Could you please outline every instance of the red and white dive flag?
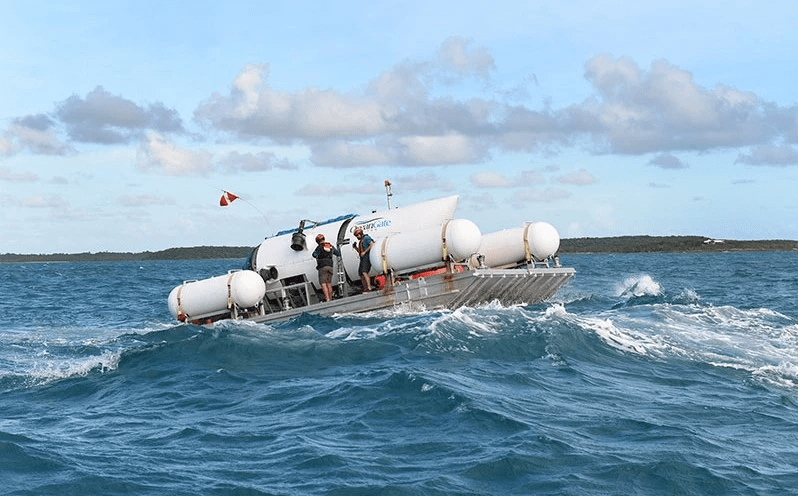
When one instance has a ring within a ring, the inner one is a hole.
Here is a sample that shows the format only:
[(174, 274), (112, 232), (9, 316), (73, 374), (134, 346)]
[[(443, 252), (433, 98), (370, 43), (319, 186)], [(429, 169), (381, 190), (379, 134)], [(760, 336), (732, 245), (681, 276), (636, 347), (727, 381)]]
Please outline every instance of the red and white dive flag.
[(228, 205), (238, 198), (238, 196), (226, 191), (225, 190), (223, 194), (221, 197), (219, 202), (220, 206), (226, 206)]

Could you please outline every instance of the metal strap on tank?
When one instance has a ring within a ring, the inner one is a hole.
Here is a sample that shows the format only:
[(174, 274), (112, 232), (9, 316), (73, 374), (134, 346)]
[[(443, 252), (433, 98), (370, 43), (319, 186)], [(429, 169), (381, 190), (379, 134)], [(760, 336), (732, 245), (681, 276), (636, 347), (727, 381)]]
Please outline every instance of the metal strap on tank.
[(531, 223), (525, 223), (525, 226), (523, 236), (525, 254), (525, 258), (528, 264), (532, 260), (532, 256), (530, 251), (529, 242), (528, 236)]
[(228, 296), (227, 309), (230, 310), (232, 309), (232, 280), (235, 273), (231, 272), (228, 277), (227, 282), (227, 290)]
[[(387, 246), (388, 238), (387, 237), (383, 239), (381, 249), (381, 253), (383, 273), (388, 274)], [(362, 242), (361, 245), (362, 247)]]
[(178, 288), (177, 295), (177, 303), (178, 317), (185, 314), (182, 307), (182, 301), (181, 296), (182, 290), (185, 284), (183, 284)]
[(446, 220), (443, 225), (441, 234), (442, 244), (442, 260), (447, 262), (448, 258), (448, 249), (446, 239), (446, 230), (450, 221), (451, 220)]

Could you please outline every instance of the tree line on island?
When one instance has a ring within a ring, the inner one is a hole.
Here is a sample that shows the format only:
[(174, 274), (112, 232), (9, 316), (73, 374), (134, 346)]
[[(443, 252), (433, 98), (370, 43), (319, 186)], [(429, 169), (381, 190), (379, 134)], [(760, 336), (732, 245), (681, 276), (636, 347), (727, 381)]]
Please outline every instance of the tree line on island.
[(559, 253), (645, 253), (668, 252), (715, 252), (738, 251), (798, 251), (798, 241), (790, 240), (730, 240), (716, 239), (699, 236), (620, 236), (618, 237), (590, 238), (579, 238), (561, 239)]
[[(757, 240), (753, 241), (721, 240), (697, 236), (621, 236), (600, 238), (567, 238), (561, 240), (558, 254), (591, 253), (646, 253), (669, 252), (713, 252), (736, 251), (798, 251), (798, 241), (786, 240)], [(244, 246), (200, 246), (172, 248), (152, 252), (148, 251), (135, 253), (127, 252), (98, 252), (39, 254), (16, 254), (12, 253), (0, 254), (0, 262), (68, 262), (91, 261), (132, 261), (165, 260), (238, 259), (245, 259), (251, 252), (254, 247)]]
[(70, 262), (135, 261), (162, 260), (191, 260), (214, 259), (245, 259), (254, 248), (247, 246), (199, 246), (197, 247), (189, 247), (171, 248), (164, 250), (152, 252), (148, 251), (135, 253), (129, 252), (98, 252), (38, 254), (0, 254), (0, 262)]

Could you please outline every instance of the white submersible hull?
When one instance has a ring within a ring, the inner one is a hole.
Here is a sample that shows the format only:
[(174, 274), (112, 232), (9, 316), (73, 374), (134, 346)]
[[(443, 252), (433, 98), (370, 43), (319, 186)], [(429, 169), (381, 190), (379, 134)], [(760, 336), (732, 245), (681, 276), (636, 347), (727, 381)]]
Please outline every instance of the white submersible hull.
[[(264, 240), (251, 254), (244, 269), (198, 281), (187, 281), (173, 289), (168, 298), (169, 309), (177, 320), (203, 324), (223, 319), (244, 319), (259, 322), (285, 321), (304, 312), (322, 314), (357, 313), (396, 308), (434, 309), (472, 306), (495, 301), (508, 305), (537, 303), (549, 299), (575, 275), (574, 269), (561, 267), (556, 253), (559, 247), (559, 235), (554, 227), (544, 222), (528, 222), (517, 228), (482, 235), (478, 227), (470, 220), (453, 218), (459, 198), (455, 196), (360, 216), (352, 214), (321, 222), (302, 220), (296, 229), (284, 231)], [(320, 233), (342, 253), (334, 262), (333, 286), (335, 295), (331, 301), (324, 301), (310, 244)], [(370, 251), (372, 290), (364, 292), (358, 272), (359, 256), (353, 248), (355, 229), (361, 229), (375, 241)]]

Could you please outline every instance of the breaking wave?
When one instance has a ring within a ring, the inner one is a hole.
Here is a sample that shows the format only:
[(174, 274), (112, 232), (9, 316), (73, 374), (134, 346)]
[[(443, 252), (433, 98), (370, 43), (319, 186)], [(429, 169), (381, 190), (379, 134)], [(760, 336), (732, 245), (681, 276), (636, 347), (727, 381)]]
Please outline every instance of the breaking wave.
[(668, 294), (660, 283), (647, 274), (625, 279), (617, 285), (615, 296), (624, 299), (621, 303), (614, 304), (611, 309), (592, 313), (564, 314), (566, 318), (588, 332), (593, 333), (609, 346), (619, 350), (660, 360), (669, 359), (683, 359), (715, 367), (745, 371), (757, 380), (781, 387), (798, 388), (798, 323), (794, 318), (765, 307), (744, 309), (728, 305), (716, 306), (703, 302), (695, 290), (687, 288), (673, 295)]
[(625, 297), (658, 296), (662, 294), (662, 286), (657, 282), (648, 274), (642, 274), (637, 276), (627, 278), (616, 286), (616, 296)]

